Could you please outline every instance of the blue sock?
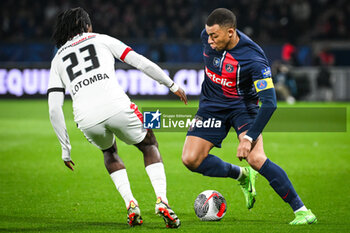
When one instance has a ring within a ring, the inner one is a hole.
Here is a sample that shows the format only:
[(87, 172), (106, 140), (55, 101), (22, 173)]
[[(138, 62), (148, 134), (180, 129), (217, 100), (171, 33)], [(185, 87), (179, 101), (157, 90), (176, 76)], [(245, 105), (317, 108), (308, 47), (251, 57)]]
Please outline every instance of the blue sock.
[(194, 170), (195, 172), (200, 173), (205, 176), (216, 177), (230, 177), (236, 179), (237, 179), (240, 173), (240, 167), (226, 162), (215, 156), (210, 154), (208, 154), (208, 155), (202, 162), (197, 169)]
[(285, 171), (280, 167), (268, 159), (267, 159), (261, 168), (260, 167), (259, 173), (262, 175), (269, 181), (270, 185), (281, 198), (290, 205), (293, 210), (294, 211), (300, 208), (304, 205), (300, 198), (296, 192)]

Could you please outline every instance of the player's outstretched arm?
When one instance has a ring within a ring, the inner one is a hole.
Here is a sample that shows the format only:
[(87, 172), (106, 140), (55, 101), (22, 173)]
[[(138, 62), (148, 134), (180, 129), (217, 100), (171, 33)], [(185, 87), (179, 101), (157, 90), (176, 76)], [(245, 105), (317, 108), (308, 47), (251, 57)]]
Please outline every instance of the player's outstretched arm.
[(121, 61), (126, 63), (136, 68), (144, 73), (153, 79), (157, 81), (157, 82), (166, 86), (186, 104), (187, 104), (187, 98), (184, 90), (171, 80), (169, 76), (156, 64), (145, 57), (135, 52), (131, 48), (115, 38), (105, 35), (99, 35), (103, 37), (103, 41), (110, 50), (114, 56)]
[(277, 103), (276, 96), (274, 88), (271, 88), (266, 90), (258, 92), (259, 98), (262, 104), (259, 110), (256, 118), (252, 126), (240, 141), (237, 151), (237, 157), (241, 160), (249, 155), (252, 148), (252, 143), (254, 143), (262, 132), (277, 107)]
[(170, 77), (156, 64), (145, 57), (133, 51), (129, 51), (124, 60), (127, 64), (131, 65), (145, 73), (147, 75), (161, 84), (163, 84), (169, 88), (175, 95), (179, 96), (182, 101), (186, 104), (187, 104), (187, 97), (183, 89), (170, 79)]
[(70, 156), (71, 148), (69, 137), (67, 131), (63, 112), (62, 108), (64, 100), (64, 93), (62, 92), (57, 92), (53, 91), (55, 92), (49, 92), (48, 95), (48, 100), (50, 120), (58, 139), (59, 139), (61, 145), (62, 153), (62, 158), (63, 160), (65, 165), (73, 171), (74, 169), (71, 165), (75, 165)]

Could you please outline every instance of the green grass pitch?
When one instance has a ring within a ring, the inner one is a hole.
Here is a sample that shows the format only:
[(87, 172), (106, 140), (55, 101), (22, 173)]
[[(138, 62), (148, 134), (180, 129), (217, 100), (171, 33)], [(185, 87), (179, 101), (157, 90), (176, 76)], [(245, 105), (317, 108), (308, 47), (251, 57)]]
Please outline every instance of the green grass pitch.
[[(154, 214), (155, 195), (145, 171), (141, 153), (135, 148), (118, 141), (119, 153), (126, 165), (134, 196), (138, 199), (145, 223), (141, 227), (131, 228), (126, 224), (126, 211), (123, 200), (119, 195), (105, 169), (101, 152), (88, 143), (73, 121), (70, 101), (65, 102), (64, 108), (68, 130), (72, 146), (72, 159), (76, 164), (74, 173), (66, 168), (61, 160), (59, 143), (49, 122), (47, 102), (43, 100), (0, 100), (0, 232), (167, 232), (162, 219)], [(236, 181), (230, 179), (210, 178), (189, 172), (181, 163), (181, 152), (186, 133), (156, 133), (166, 170), (169, 202), (182, 221), (182, 228), (170, 230), (180, 232), (340, 232), (350, 232), (350, 226), (350, 133), (348, 116), (347, 123), (347, 132), (341, 133), (264, 133), (265, 151), (269, 158), (285, 169), (303, 201), (318, 217), (318, 224), (309, 226), (289, 226), (288, 222), (292, 220), (294, 216), (289, 206), (278, 197), (263, 177), (259, 175), (257, 182), (258, 197), (255, 207), (250, 211), (246, 210), (243, 196)], [(194, 215), (193, 204), (197, 194), (208, 189), (217, 190), (223, 194), (228, 204), (226, 216), (219, 222), (202, 222)], [(235, 157), (237, 142), (235, 134), (230, 133), (224, 142), (222, 149), (215, 149), (211, 152), (227, 161), (240, 165), (247, 165)], [(167, 106), (183, 106), (180, 101), (135, 101), (140, 107)], [(322, 104), (302, 103), (294, 106), (337, 106), (347, 107), (347, 115), (350, 115), (350, 103), (336, 103)], [(192, 101), (189, 106), (197, 106), (198, 102)]]

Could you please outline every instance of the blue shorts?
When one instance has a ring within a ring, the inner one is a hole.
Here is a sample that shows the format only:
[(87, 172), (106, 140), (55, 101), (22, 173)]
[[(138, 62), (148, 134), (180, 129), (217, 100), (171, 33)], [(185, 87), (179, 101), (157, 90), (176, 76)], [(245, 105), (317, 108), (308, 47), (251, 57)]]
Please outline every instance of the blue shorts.
[[(257, 104), (248, 104), (242, 107), (240, 106), (234, 109), (224, 109), (226, 110), (219, 109), (216, 111), (211, 110), (209, 111), (204, 108), (199, 108), (195, 117), (195, 121), (196, 123), (191, 126), (187, 132), (187, 136), (196, 136), (204, 139), (214, 144), (215, 147), (221, 148), (221, 144), (223, 140), (227, 135), (232, 126), (236, 130), (237, 136), (251, 127), (256, 117), (259, 108)], [(203, 122), (200, 124), (198, 124), (199, 121)], [(221, 124), (218, 124), (220, 120)]]

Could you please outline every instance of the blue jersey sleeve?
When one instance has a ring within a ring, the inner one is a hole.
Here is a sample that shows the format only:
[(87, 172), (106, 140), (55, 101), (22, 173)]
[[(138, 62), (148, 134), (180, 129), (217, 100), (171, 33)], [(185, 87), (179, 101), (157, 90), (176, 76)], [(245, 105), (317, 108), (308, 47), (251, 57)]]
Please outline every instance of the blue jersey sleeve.
[(270, 119), (273, 113), (276, 109), (277, 108), (277, 104), (275, 90), (273, 89), (267, 89), (269, 90), (265, 90), (258, 93), (259, 99), (262, 103), (260, 107), (256, 118), (252, 126), (248, 131), (246, 135), (250, 137), (254, 140), (256, 140), (263, 130)]
[(263, 130), (270, 119), (273, 113), (277, 107), (276, 95), (272, 80), (271, 70), (267, 63), (265, 59), (262, 59), (263, 62), (253, 62), (254, 66), (252, 69), (252, 76), (255, 89), (257, 92), (261, 105), (258, 112), (257, 116), (252, 126), (248, 131), (246, 135), (250, 137), (254, 140), (256, 140)]
[(206, 44), (208, 40), (208, 35), (205, 29), (203, 29), (200, 36), (201, 40), (203, 44)]

